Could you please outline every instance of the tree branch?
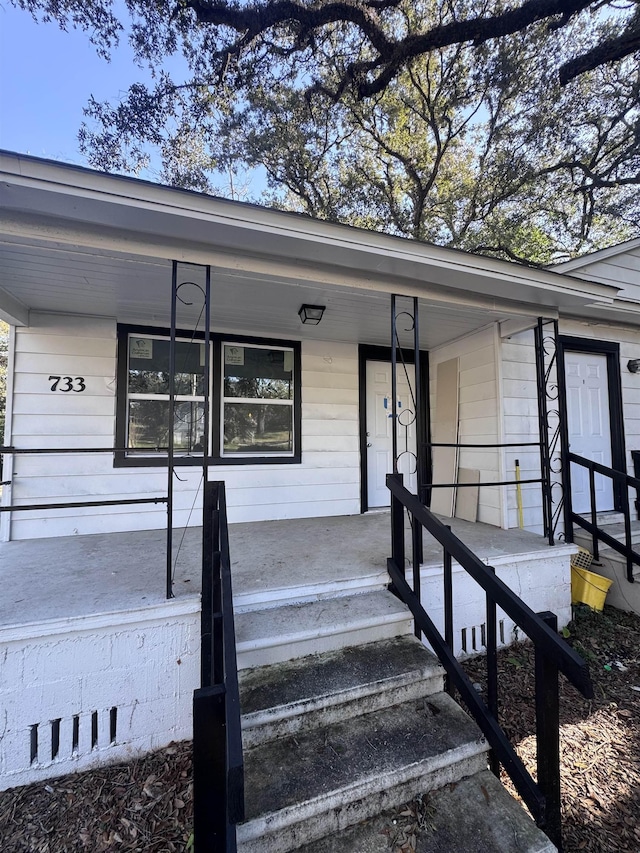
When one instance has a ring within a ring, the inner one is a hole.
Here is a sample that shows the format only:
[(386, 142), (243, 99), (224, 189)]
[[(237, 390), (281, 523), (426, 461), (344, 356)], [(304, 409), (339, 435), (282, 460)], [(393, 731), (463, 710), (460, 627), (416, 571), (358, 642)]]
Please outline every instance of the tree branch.
[(609, 64), (633, 53), (640, 52), (640, 17), (637, 16), (632, 25), (630, 25), (620, 37), (602, 42), (589, 51), (563, 64), (559, 71), (559, 78), (561, 85), (565, 85), (572, 80), (584, 73), (605, 64)]
[[(550, 31), (563, 27), (578, 13), (594, 5), (594, 0), (525, 0), (519, 6), (494, 14), (481, 14), (468, 19), (440, 23), (421, 33), (411, 33), (395, 39), (386, 32), (382, 13), (397, 9), (402, 0), (316, 0), (310, 3), (303, 0), (266, 0), (242, 6), (229, 0), (210, 2), (206, 0), (182, 0), (179, 9), (191, 9), (199, 23), (232, 30), (239, 34), (236, 39), (231, 38), (218, 52), (218, 59), (238, 54), (274, 29), (283, 29), (292, 42), (290, 53), (303, 51), (311, 44), (314, 36), (329, 25), (341, 23), (352, 24), (360, 31), (374, 51), (375, 56), (350, 64), (333, 92), (313, 84), (309, 91), (321, 91), (337, 100), (343, 95), (347, 87), (354, 85), (358, 98), (365, 99), (380, 93), (411, 60), (434, 50), (469, 42), (478, 46), (490, 40), (517, 33), (540, 21), (548, 21)], [(603, 42), (582, 56), (569, 61), (562, 66), (561, 81), (565, 83), (587, 70), (626, 56), (640, 48), (640, 36), (636, 26), (632, 26), (621, 37)]]

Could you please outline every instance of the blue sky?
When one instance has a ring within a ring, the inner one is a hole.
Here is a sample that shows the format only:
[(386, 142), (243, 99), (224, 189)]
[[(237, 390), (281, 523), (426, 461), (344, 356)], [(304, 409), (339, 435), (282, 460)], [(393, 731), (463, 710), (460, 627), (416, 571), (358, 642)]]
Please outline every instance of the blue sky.
[[(55, 22), (36, 24), (29, 14), (0, 1), (0, 148), (79, 165), (87, 165), (86, 158), (79, 152), (77, 134), (83, 119), (83, 109), (92, 95), (98, 100), (117, 101), (133, 82), (148, 82), (151, 76), (136, 65), (125, 38), (108, 63), (98, 56), (86, 33), (79, 30), (62, 31)], [(266, 186), (262, 170), (258, 169), (244, 176), (249, 194), (259, 194)], [(213, 176), (221, 190), (226, 193), (227, 176)], [(150, 180), (159, 180), (152, 164), (151, 169), (139, 176)]]
[(77, 133), (83, 118), (82, 109), (92, 94), (99, 99), (115, 99), (143, 74), (134, 64), (127, 46), (121, 46), (109, 64), (98, 56), (85, 33), (73, 30), (65, 33), (55, 23), (35, 24), (28, 13), (6, 4), (0, 4), (0, 147), (34, 155), (79, 164), (86, 164), (78, 150)]

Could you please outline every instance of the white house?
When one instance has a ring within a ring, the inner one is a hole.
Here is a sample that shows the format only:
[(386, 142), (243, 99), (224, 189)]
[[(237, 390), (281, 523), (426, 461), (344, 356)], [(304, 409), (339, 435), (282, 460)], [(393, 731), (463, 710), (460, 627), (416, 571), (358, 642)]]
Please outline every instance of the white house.
[[(189, 736), (189, 702), (197, 677), (199, 597), (174, 588), (175, 598), (164, 602), (163, 566), (156, 567), (154, 591), (119, 604), (108, 601), (111, 574), (104, 555), (125, 548), (143, 563), (167, 530), (166, 495), (171, 491), (173, 531), (199, 525), (203, 465), (210, 479), (225, 480), (231, 524), (358, 517), (390, 503), (383, 477), (393, 468), (391, 424), (397, 424), (397, 464), (412, 489), (431, 498), (433, 509), (490, 531), (482, 558), (504, 568), (504, 578), (536, 609), (557, 611), (562, 623), (569, 619), (569, 547), (561, 545), (565, 514), (559, 465), (564, 425), (569, 424), (571, 451), (631, 474), (640, 420), (640, 379), (626, 364), (640, 357), (640, 240), (551, 270), (542, 270), (4, 151), (0, 155), (0, 316), (12, 325), (0, 529), (3, 583), (11, 585), (7, 612), (0, 614), (0, 637), (11, 665), (5, 668), (9, 733), (0, 747), (4, 787), (94, 763), (100, 747), (118, 756)], [(312, 583), (292, 566), (287, 584), (292, 596), (328, 595), (320, 577)], [(607, 489), (607, 479), (597, 475), (598, 510), (619, 510), (627, 488)], [(574, 510), (588, 513), (588, 479), (573, 472)], [(392, 294), (401, 352), (392, 398)], [(528, 545), (495, 545), (491, 531), (529, 533)], [(415, 383), (413, 323), (417, 305), (420, 381)], [(264, 584), (247, 597), (247, 609), (270, 597)], [(210, 347), (205, 348), (207, 278), (210, 284)], [(303, 321), (305, 309), (323, 309), (317, 325)], [(441, 569), (425, 566), (425, 582), (437, 582)], [(102, 581), (88, 580), (92, 562), (103, 569)], [(165, 693), (156, 678), (170, 658)], [(474, 488), (436, 488), (464, 481), (480, 484)], [(477, 624), (469, 612), (464, 630)], [(150, 656), (136, 663), (142, 647)]]

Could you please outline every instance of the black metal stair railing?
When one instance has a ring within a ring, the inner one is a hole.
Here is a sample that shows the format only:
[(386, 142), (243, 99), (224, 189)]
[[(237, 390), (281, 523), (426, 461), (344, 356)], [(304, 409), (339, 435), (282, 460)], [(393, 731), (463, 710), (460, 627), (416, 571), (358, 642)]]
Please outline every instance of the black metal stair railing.
[(203, 521), (203, 557), (201, 635), (201, 687), (194, 692), (193, 714), (194, 853), (217, 851), (221, 853), (236, 853), (236, 824), (244, 819), (244, 776), (239, 693), (225, 492), (225, 482), (205, 483)]
[[(586, 698), (593, 698), (593, 689), (586, 663), (557, 633), (557, 619), (553, 613), (536, 614), (497, 577), (493, 568), (486, 565), (402, 484), (402, 474), (388, 474), (386, 483), (391, 492), (392, 554), (388, 562), (392, 590), (412, 611), (418, 637), (424, 635), (445, 669), (447, 689), (451, 694), (457, 691), (486, 738), (491, 749), (491, 767), (495, 773), (503, 766), (540, 827), (558, 848), (562, 850), (560, 802), (559, 697), (558, 673), (562, 672)], [(535, 695), (537, 738), (537, 782), (528, 772), (500, 725), (498, 716), (497, 611), (498, 605), (535, 645)], [(486, 634), (488, 699), (486, 703), (475, 689), (453, 653), (453, 602), (451, 567), (453, 558), (484, 591), (486, 596)], [(444, 560), (444, 638), (428, 614), (420, 598), (420, 565), (416, 558), (413, 562), (413, 588), (407, 580), (405, 570), (405, 510), (410, 516), (414, 545), (424, 529), (442, 545)]]
[[(573, 463), (588, 470), (590, 501), (590, 521), (570, 509), (569, 514), (570, 522), (584, 528), (592, 536), (592, 552), (595, 560), (599, 560), (599, 542), (606, 544), (625, 558), (627, 578), (628, 582), (634, 582), (633, 567), (640, 564), (640, 553), (634, 550), (632, 539), (629, 487), (640, 491), (640, 479), (619, 470), (608, 467), (573, 453), (569, 452), (567, 456), (569, 464)], [(602, 529), (597, 522), (597, 508), (595, 474), (611, 479), (614, 493), (619, 495), (622, 514), (624, 519), (625, 541), (621, 542)]]

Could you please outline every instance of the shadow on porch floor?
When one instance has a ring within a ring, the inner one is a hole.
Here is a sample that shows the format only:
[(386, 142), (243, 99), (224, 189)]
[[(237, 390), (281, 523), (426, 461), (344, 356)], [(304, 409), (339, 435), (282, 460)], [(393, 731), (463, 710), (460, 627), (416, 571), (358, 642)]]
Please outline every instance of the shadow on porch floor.
[[(0, 577), (3, 593), (0, 599), (0, 627), (145, 607), (165, 602), (166, 533), (160, 530), (100, 534), (0, 543)], [(248, 601), (277, 590), (354, 584), (361, 587), (368, 578), (372, 584), (384, 583), (390, 547), (389, 512), (362, 515), (231, 524), (230, 544), (235, 596)], [(450, 519), (453, 531), (487, 563), (503, 556), (539, 552), (548, 547), (544, 538), (522, 530), (505, 531), (489, 525)], [(201, 529), (174, 530), (174, 591), (176, 598), (195, 595), (200, 593), (200, 563)], [(440, 547), (429, 537), (425, 537), (424, 566), (440, 564)]]

